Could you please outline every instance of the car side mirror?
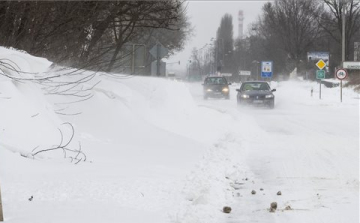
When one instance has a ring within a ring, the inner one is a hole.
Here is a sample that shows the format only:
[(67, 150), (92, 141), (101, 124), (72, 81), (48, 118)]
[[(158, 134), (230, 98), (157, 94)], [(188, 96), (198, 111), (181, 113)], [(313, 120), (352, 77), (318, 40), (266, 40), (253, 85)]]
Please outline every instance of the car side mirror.
[(204, 83), (200, 84), (203, 85), (204, 85)]
[(231, 85), (233, 83), (228, 83), (228, 85)]
[(277, 89), (272, 89), (271, 92), (275, 92), (276, 90)]
[(240, 92), (240, 89), (236, 89), (236, 91)]

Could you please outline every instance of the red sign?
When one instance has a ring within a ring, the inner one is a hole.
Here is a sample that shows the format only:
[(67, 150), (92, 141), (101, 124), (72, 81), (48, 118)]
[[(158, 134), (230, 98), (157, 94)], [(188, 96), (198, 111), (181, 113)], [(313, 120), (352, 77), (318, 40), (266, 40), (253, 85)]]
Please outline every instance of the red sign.
[(346, 78), (348, 74), (346, 70), (344, 69), (338, 69), (336, 72), (336, 77), (340, 80), (342, 80)]

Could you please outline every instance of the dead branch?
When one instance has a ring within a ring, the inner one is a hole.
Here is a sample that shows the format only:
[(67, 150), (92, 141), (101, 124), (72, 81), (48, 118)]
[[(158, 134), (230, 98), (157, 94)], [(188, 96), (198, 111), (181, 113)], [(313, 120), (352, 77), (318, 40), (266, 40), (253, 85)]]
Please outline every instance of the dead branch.
[(72, 141), (73, 140), (75, 131), (73, 125), (67, 122), (62, 124), (63, 125), (67, 125), (71, 127), (71, 135), (65, 142), (63, 133), (60, 128), (59, 130), (58, 128), (60, 135), (60, 141), (58, 145), (50, 148), (38, 150), (38, 146), (32, 151), (31, 156), (34, 158), (39, 154), (43, 153), (57, 150), (61, 150), (63, 152), (64, 158), (68, 158), (71, 159), (71, 162), (75, 162), (75, 164), (77, 164), (81, 161), (85, 162), (87, 158), (85, 154), (82, 150), (81, 144), (79, 141), (79, 144), (78, 149), (72, 149), (68, 147)]

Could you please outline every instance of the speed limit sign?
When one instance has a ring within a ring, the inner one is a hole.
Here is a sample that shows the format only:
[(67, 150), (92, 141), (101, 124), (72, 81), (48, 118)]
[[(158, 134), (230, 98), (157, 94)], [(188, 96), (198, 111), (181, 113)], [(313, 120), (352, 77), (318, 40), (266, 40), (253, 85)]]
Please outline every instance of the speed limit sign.
[(344, 69), (338, 69), (336, 72), (336, 77), (340, 80), (342, 80), (346, 78), (348, 74), (346, 70)]

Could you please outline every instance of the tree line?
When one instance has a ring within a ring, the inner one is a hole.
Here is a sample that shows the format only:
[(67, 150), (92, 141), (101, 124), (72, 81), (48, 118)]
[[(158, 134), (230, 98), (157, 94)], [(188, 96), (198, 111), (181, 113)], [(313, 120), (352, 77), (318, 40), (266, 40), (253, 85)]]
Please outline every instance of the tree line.
[(154, 45), (159, 42), (169, 49), (170, 54), (183, 49), (186, 40), (191, 32), (191, 28), (187, 19), (183, 0), (169, 0), (167, 1), (0, 1), (0, 45), (7, 47), (13, 47), (27, 52), (33, 55), (47, 58), (56, 63), (81, 68), (106, 71), (120, 71), (121, 67), (125, 66), (123, 57), (129, 57), (128, 46), (144, 46), (143, 52), (146, 66), (153, 60), (146, 52)]
[[(217, 38), (211, 46), (205, 53), (210, 54), (211, 60), (202, 60), (203, 69), (201, 73), (206, 74), (216, 64), (216, 69), (226, 73), (232, 73), (237, 76), (240, 70), (249, 70), (253, 73), (259, 73), (259, 61), (273, 61), (274, 67), (274, 75), (287, 75), (296, 68), (298, 73), (303, 75), (308, 74), (308, 78), (315, 78), (315, 66), (313, 61), (309, 61), (307, 57), (307, 52), (329, 52), (329, 68), (327, 74), (329, 76), (333, 76), (335, 68), (341, 65), (342, 58), (341, 45), (342, 39), (341, 35), (342, 31), (342, 17), (345, 13), (345, 61), (353, 61), (355, 56), (354, 50), (356, 42), (360, 42), (360, 2), (356, 0), (277, 0), (264, 4), (261, 14), (256, 22), (250, 25), (247, 37), (233, 39), (232, 17), (228, 14), (223, 17), (217, 32)], [(199, 50), (194, 50), (192, 57), (201, 57)], [(360, 60), (360, 52), (357, 59)]]

